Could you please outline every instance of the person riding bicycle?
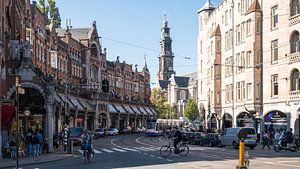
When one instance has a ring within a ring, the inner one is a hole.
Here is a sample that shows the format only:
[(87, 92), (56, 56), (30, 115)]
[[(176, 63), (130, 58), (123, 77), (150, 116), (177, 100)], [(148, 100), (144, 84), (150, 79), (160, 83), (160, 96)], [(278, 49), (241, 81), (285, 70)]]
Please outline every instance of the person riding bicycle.
[(176, 130), (174, 136), (174, 143), (175, 153), (178, 153), (178, 149), (177, 145), (181, 140), (182, 142), (182, 134), (180, 130), (179, 130), (177, 126), (175, 128)]
[(84, 138), (82, 143), (81, 144), (81, 149), (84, 150), (88, 150), (89, 154), (92, 154), (92, 140), (91, 136), (87, 133), (82, 134), (84, 135), (83, 138)]

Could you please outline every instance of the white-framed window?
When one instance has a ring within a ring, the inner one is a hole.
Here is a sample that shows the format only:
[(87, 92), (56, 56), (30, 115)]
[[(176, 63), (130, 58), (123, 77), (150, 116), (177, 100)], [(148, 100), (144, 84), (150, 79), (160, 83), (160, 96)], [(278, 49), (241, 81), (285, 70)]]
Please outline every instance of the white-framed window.
[(271, 30), (276, 29), (278, 26), (279, 17), (278, 16), (278, 5), (274, 6), (271, 8)]
[(242, 83), (238, 82), (236, 84), (236, 92), (237, 90), (236, 96), (237, 98), (235, 99), (240, 100), (241, 100), (241, 84)]
[(244, 100), (245, 98), (245, 81), (242, 81), (241, 84), (241, 99)]
[(277, 96), (278, 94), (278, 74), (275, 74), (271, 76), (271, 81), (272, 87), (271, 85), (272, 95), (270, 96), (274, 97), (272, 96)]
[(229, 47), (229, 32), (225, 32), (225, 49), (227, 50)]
[(200, 46), (200, 53), (201, 55), (203, 53), (203, 49), (202, 51), (203, 45), (202, 47), (203, 44), (201, 39), (199, 46)]
[(279, 61), (278, 60), (278, 39), (271, 41), (271, 58), (272, 56), (271, 60), (272, 58), (272, 63), (275, 62)]
[(251, 51), (247, 51), (246, 54), (246, 67), (251, 67), (252, 63), (251, 65), (252, 61)]
[(229, 86), (229, 101), (232, 101), (233, 99), (233, 85), (231, 83)]
[(251, 34), (251, 19), (250, 19), (246, 21), (246, 36), (250, 36)]
[(228, 11), (226, 9), (225, 14), (225, 25), (229, 24), (228, 23)]
[(247, 97), (246, 95), (247, 99), (251, 99), (252, 97), (252, 83), (247, 83), (246, 91)]
[(241, 53), (241, 62), (240, 67), (241, 65), (241, 71), (245, 70), (245, 53), (243, 50)]
[(203, 94), (203, 81), (201, 81), (200, 84), (200, 93)]
[(290, 11), (290, 16), (294, 16), (298, 14), (299, 14), (299, 0), (291, 0)]
[(241, 41), (241, 34), (240, 25), (237, 25), (236, 28), (236, 38), (237, 42), (235, 43), (239, 44)]
[(243, 42), (245, 39), (245, 33), (246, 35), (245, 28), (245, 22), (242, 22), (241, 27), (241, 41)]
[(236, 56), (236, 66), (235, 64), (236, 68), (236, 72), (240, 72), (241, 70), (240, 65), (241, 67), (240, 62), (241, 64), (240, 59), (240, 53), (237, 53)]
[(215, 49), (214, 45), (214, 41), (211, 41), (211, 55), (215, 54), (214, 53), (214, 47)]
[(299, 84), (300, 80), (299, 75), (299, 71), (298, 69), (294, 69), (291, 74), (290, 80), (291, 78), (290, 85), (290, 91), (296, 91), (300, 90), (300, 82)]
[(228, 102), (229, 100), (229, 89), (227, 84), (225, 87), (225, 101)]

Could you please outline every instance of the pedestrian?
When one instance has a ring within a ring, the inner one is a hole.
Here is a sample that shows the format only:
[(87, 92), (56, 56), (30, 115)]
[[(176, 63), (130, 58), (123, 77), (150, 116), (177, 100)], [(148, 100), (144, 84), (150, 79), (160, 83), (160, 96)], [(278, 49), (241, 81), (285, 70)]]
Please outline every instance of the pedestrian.
[(269, 135), (267, 131), (264, 131), (263, 138), (262, 139), (262, 143), (263, 145), (262, 150), (264, 150), (264, 148), (267, 144), (267, 146), (270, 151), (269, 140), (270, 140)]
[(276, 129), (274, 136), (274, 146), (273, 144), (274, 147), (279, 144), (280, 136), (281, 135), (278, 129)]
[(32, 153), (32, 149), (33, 137), (31, 129), (28, 129), (25, 139), (26, 146), (27, 152), (27, 156), (30, 157), (31, 157)]
[(16, 159), (17, 151), (17, 146), (16, 142), (14, 138), (12, 138), (9, 144), (9, 146), (11, 150), (11, 156), (13, 159), (14, 161)]
[(39, 154), (40, 144), (41, 144), (39, 140), (37, 131), (36, 131), (33, 137), (34, 152), (34, 156), (36, 157), (40, 155)]
[(42, 130), (39, 130), (38, 133), (38, 137), (40, 145), (39, 148), (39, 154), (41, 154), (42, 150), (41, 152), (43, 144), (43, 139)]

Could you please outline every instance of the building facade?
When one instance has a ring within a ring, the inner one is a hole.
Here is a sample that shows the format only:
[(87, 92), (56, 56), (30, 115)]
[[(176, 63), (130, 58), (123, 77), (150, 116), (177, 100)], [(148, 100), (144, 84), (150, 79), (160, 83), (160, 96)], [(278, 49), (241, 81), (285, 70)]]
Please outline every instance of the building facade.
[[(272, 132), (278, 129), (294, 128), (296, 134), (300, 135), (299, 124), (299, 61), (298, 57), (299, 53), (299, 1), (295, 0), (285, 1), (276, 1), (242, 0), (238, 1), (225, 0), (217, 7), (213, 7), (209, 1), (199, 11), (198, 59), (198, 73), (199, 83), (199, 104), (203, 109), (207, 118), (207, 127), (220, 129), (228, 127), (254, 126), (260, 134), (264, 129)], [(214, 115), (216, 119), (211, 120)]]
[[(96, 22), (93, 22), (89, 28), (73, 28), (69, 25), (64, 29), (57, 29), (37, 7), (35, 1), (31, 2), (27, 0), (16, 0), (10, 1), (2, 0), (0, 4), (0, 77), (0, 146), (0, 150), (7, 143), (17, 134), (24, 134), (28, 128), (43, 130), (43, 137), (49, 142), (49, 151), (53, 151), (53, 136), (61, 130), (65, 124), (71, 127), (82, 127), (93, 130), (99, 127), (109, 128), (115, 127), (121, 130), (129, 126), (134, 130), (145, 125), (148, 118), (156, 118), (157, 114), (152, 107), (149, 100), (151, 95), (150, 82), (150, 74), (145, 60), (144, 68), (140, 71), (124, 61), (120, 62), (119, 57), (114, 61), (107, 61), (107, 52), (100, 42)], [(25, 92), (17, 93), (15, 88), (23, 88)], [(16, 133), (18, 128), (20, 133)]]
[(262, 68), (260, 65), (262, 38), (260, 29), (262, 13), (259, 3), (255, 0), (243, 0), (239, 1), (225, 0), (216, 8), (209, 1), (198, 11), (199, 21), (198, 48), (198, 102), (200, 110), (205, 116), (206, 127), (212, 129), (223, 129), (229, 127), (237, 127), (252, 126), (257, 128), (260, 121), (255, 118), (260, 115), (262, 104), (261, 94)]

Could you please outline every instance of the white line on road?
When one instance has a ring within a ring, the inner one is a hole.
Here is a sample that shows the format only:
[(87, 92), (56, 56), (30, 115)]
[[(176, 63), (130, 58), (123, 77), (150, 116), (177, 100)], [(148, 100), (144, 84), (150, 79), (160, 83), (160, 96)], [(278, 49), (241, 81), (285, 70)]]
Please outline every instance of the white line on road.
[(139, 152), (141, 151), (129, 148), (121, 148), (129, 151), (132, 151)]
[(140, 139), (146, 137), (144, 136), (140, 136), (142, 137), (138, 137), (136, 140), (136, 142), (138, 142), (140, 144), (148, 146), (150, 145), (151, 147), (151, 144), (147, 144), (140, 141), (139, 142)]
[(149, 155), (152, 157), (154, 157), (154, 155)]
[(111, 153), (115, 152), (108, 149), (103, 148), (103, 149), (100, 150), (110, 153)]
[(283, 166), (296, 168), (300, 168), (300, 166), (296, 165), (283, 164), (275, 162), (262, 162), (268, 164), (279, 165)]
[(143, 153), (145, 155), (149, 155), (147, 153)]
[(102, 152), (96, 149), (94, 149), (94, 152), (98, 154), (102, 153)]
[(166, 159), (167, 161), (172, 162), (174, 160), (168, 159)]
[(119, 147), (118, 145), (113, 142), (115, 141), (120, 138), (114, 138), (116, 139), (112, 139), (111, 142), (112, 145)]
[(127, 152), (127, 151), (117, 148), (110, 148), (116, 151), (123, 152)]
[(79, 150), (77, 151), (81, 154), (83, 154), (83, 150)]
[(164, 158), (160, 157), (156, 157), (161, 160)]

